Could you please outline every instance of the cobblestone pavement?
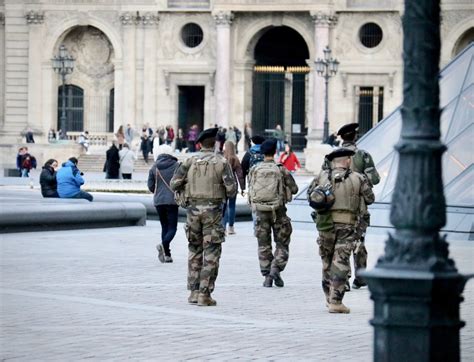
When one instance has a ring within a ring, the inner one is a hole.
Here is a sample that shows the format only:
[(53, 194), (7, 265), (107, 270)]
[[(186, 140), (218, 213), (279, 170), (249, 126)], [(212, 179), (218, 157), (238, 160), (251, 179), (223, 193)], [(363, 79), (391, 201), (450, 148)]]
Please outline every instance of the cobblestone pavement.
[[(287, 269), (282, 275), (285, 281), (285, 288), (263, 288), (258, 266), (256, 241), (252, 234), (252, 224), (248, 222), (236, 224), (237, 235), (230, 236), (224, 245), (220, 273), (213, 296), (219, 302), (217, 307), (203, 308), (187, 304), (186, 277), (186, 259), (187, 249), (182, 224), (172, 246), (174, 264), (161, 264), (157, 261), (155, 247), (160, 230), (159, 223), (149, 221), (147, 227), (139, 227), (12, 234), (0, 235), (1, 310), (0, 339), (0, 359), (28, 361), (117, 360), (260, 360), (363, 361), (371, 360), (373, 332), (368, 322), (372, 314), (372, 304), (367, 290), (352, 291), (346, 295), (345, 302), (353, 312), (348, 315), (332, 315), (327, 313), (320, 287), (320, 260), (317, 254), (314, 232), (310, 229), (295, 227), (290, 250), (290, 259)], [(468, 323), (461, 333), (463, 361), (471, 360), (474, 353), (474, 281), (467, 284), (461, 317)], [(473, 242), (455, 242), (449, 247), (460, 271), (464, 273), (474, 273)], [(384, 236), (370, 235), (367, 243), (371, 265), (382, 251)]]

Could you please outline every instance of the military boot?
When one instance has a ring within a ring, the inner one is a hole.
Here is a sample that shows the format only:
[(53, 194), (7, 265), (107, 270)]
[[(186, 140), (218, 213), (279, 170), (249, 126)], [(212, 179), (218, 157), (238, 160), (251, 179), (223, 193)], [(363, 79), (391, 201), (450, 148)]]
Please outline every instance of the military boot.
[(347, 307), (342, 303), (337, 304), (333, 303), (330, 303), (328, 307), (329, 314), (330, 313), (342, 313), (346, 314), (350, 313), (350, 309)]
[(268, 276), (265, 276), (265, 281), (264, 279), (263, 286), (266, 287), (272, 287), (273, 285), (273, 279), (270, 275), (266, 275)]
[(197, 302), (198, 306), (216, 306), (217, 303), (216, 302), (208, 293), (199, 293), (198, 299)]
[(198, 303), (198, 299), (199, 291), (197, 290), (193, 290), (188, 298), (188, 303), (192, 304), (196, 304)]
[(284, 282), (280, 275), (280, 272), (276, 269), (272, 269), (270, 273), (270, 275), (273, 279), (276, 286), (278, 287), (282, 287), (284, 286)]

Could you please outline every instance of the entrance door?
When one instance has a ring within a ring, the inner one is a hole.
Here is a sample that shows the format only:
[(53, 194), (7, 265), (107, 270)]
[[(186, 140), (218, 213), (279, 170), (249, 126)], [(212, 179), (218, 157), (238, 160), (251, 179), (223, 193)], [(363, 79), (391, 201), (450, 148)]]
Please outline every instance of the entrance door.
[(183, 130), (185, 136), (192, 125), (198, 125), (199, 130), (203, 130), (204, 124), (204, 110), (205, 88), (204, 86), (178, 86), (179, 99), (178, 112), (178, 127)]
[[(65, 96), (66, 100), (65, 103), (66, 125), (65, 124), (66, 131), (79, 132), (84, 131), (83, 127), (84, 105), (84, 93), (82, 88), (72, 85), (66, 85), (65, 92)], [(58, 106), (57, 127), (58, 131), (61, 128), (60, 121), (63, 109), (62, 108), (62, 85), (58, 89)]]

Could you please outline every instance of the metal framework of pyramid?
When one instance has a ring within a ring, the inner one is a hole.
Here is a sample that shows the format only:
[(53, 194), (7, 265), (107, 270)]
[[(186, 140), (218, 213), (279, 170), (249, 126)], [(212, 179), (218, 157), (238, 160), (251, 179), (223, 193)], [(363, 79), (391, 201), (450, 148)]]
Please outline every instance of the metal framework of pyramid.
[[(473, 163), (474, 155), (474, 43), (472, 43), (440, 72), (440, 106), (442, 110), (441, 121), (441, 140), (448, 148), (443, 156), (442, 165), (446, 202), (450, 206), (474, 207), (474, 167)], [(368, 151), (372, 156), (381, 177), (381, 181), (374, 189), (377, 202), (391, 202), (392, 195), (394, 190), (399, 163), (398, 154), (394, 148), (400, 137), (402, 123), (400, 110), (400, 106), (392, 113), (358, 141), (358, 148)]]

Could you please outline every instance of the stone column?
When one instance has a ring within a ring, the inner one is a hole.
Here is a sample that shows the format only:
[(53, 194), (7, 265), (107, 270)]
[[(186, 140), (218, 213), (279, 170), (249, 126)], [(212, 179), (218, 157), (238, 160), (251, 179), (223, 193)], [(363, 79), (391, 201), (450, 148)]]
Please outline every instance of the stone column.
[[(135, 95), (136, 99), (135, 108), (135, 121), (137, 125), (141, 125), (145, 123), (143, 116), (143, 106), (144, 102), (143, 98), (144, 92), (144, 25), (141, 20), (141, 16), (138, 16), (135, 37), (135, 57)], [(150, 123), (154, 129), (154, 125), (150, 122)], [(148, 120), (145, 122), (149, 122)]]
[(322, 145), (324, 124), (325, 108), (325, 83), (324, 78), (318, 75), (313, 62), (319, 58), (324, 59), (324, 53), (323, 51), (326, 46), (330, 46), (329, 32), (330, 28), (336, 24), (337, 20), (337, 16), (332, 14), (328, 14), (320, 12), (311, 12), (311, 16), (314, 24), (314, 37), (315, 59), (310, 59), (310, 64), (312, 75), (312, 81), (313, 87), (312, 92), (313, 96), (312, 101), (312, 113), (309, 118), (308, 126), (307, 145), (305, 150), (306, 160), (306, 169), (313, 173), (319, 172), (325, 155), (331, 151), (331, 147), (327, 145)]
[[(0, 132), (3, 128), (4, 122), (4, 107), (5, 85), (5, 80), (4, 76), (5, 70), (5, 54), (2, 50), (0, 57)], [(5, 20), (4, 13), (0, 13), (0, 49), (5, 49)]]
[[(144, 50), (143, 69), (144, 74), (143, 89), (143, 121), (148, 122), (153, 125), (156, 125), (156, 111), (155, 106), (157, 77), (156, 72), (156, 41), (157, 27), (159, 20), (157, 13), (146, 13), (141, 17), (141, 22), (144, 28), (144, 45), (143, 52)], [(167, 123), (170, 120), (166, 120)]]
[(26, 21), (29, 27), (28, 70), (28, 126), (32, 128), (37, 135), (42, 132), (41, 136), (35, 137), (36, 142), (40, 141), (47, 142), (48, 128), (47, 120), (42, 119), (42, 111), (41, 92), (42, 88), (41, 79), (42, 68), (39, 59), (41, 59), (42, 45), (42, 25), (44, 20), (44, 16), (41, 12), (36, 12), (32, 10), (25, 15)]
[(217, 37), (217, 51), (215, 88), (216, 102), (216, 111), (215, 122), (224, 127), (228, 127), (230, 118), (230, 84), (231, 80), (230, 73), (230, 28), (233, 18), (233, 14), (229, 12), (221, 12), (213, 15), (216, 23)]
[(123, 27), (123, 42), (124, 46), (123, 65), (123, 95), (121, 107), (114, 108), (116, 112), (122, 112), (123, 116), (123, 121), (125, 124), (129, 123), (141, 128), (142, 124), (137, 125), (135, 107), (136, 103), (135, 80), (136, 76), (135, 67), (135, 29), (137, 18), (135, 14), (131, 12), (125, 12), (120, 17)]
[(401, 110), (402, 118), (401, 139), (395, 147), (399, 154), (399, 167), (392, 202), (390, 220), (395, 227), (395, 232), (390, 234), (385, 246), (385, 254), (379, 258), (375, 268), (369, 272), (361, 273), (368, 282), (374, 305), (374, 318), (370, 321), (374, 328), (374, 361), (460, 361), (460, 346), (459, 333), (464, 324), (460, 319), (460, 303), (463, 299), (462, 293), (467, 277), (459, 274), (453, 260), (449, 258), (448, 242), (438, 233), (446, 223), (446, 211), (442, 177), (442, 155), (446, 149), (440, 140), (439, 78), (440, 38), (440, 0), (406, 1), (403, 19), (404, 98)]

